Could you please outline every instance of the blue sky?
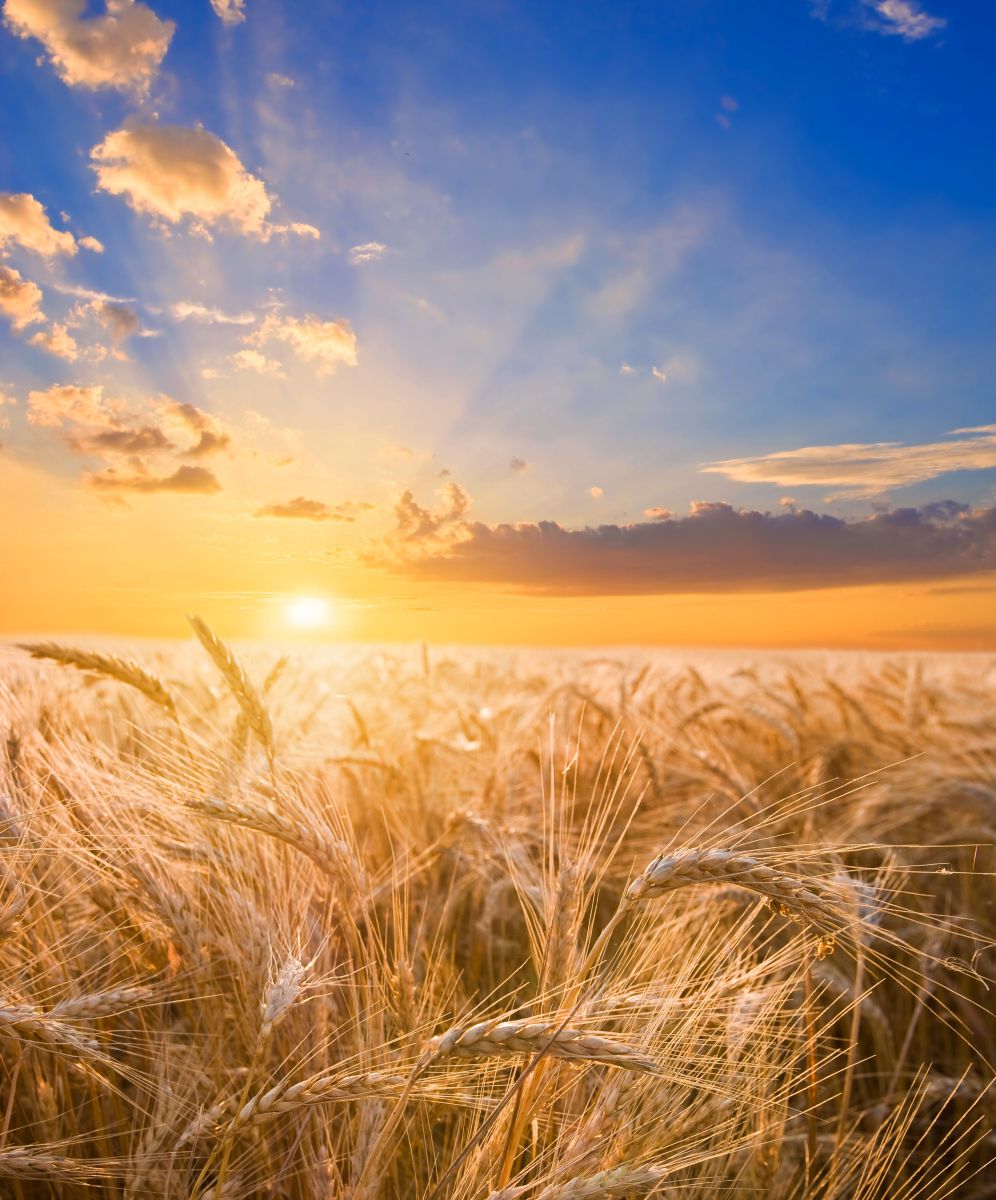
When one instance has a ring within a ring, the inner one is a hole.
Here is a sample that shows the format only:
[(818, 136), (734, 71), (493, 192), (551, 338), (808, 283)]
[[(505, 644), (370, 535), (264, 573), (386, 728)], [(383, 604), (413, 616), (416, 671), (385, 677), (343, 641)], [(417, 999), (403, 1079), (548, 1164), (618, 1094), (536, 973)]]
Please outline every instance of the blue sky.
[[(72, 0), (6, 0), (0, 46), (0, 191), (40, 201), (51, 227), (98, 239), (104, 250), (40, 253), (14, 230), (3, 263), (42, 289), (41, 317), (3, 325), (4, 454), (80, 489), (80, 504), (155, 504), (181, 461), (124, 456), (78, 414), (30, 397), (54, 386), (100, 387), (108, 428), (157, 420), (165, 397), (194, 407), (228, 439), (196, 501), (233, 517), (295, 496), (364, 506), (343, 537), (360, 547), (407, 488), (428, 507), (445, 479), (460, 483), (481, 522), (637, 523), (649, 507), (684, 513), (693, 499), (778, 511), (781, 500), (848, 520), (949, 497), (974, 506), (994, 503), (996, 440), (992, 431), (947, 435), (993, 423), (995, 244), (992, 68), (996, 18), (987, 5), (936, 0), (631, 3), (300, 4), (269, 0), (74, 4)], [(221, 142), (269, 207), (247, 214), (234, 190), (189, 203), (177, 194)], [(192, 160), (138, 164), (134, 128), (206, 132)], [(839, 445), (914, 445), (921, 470), (897, 470), (903, 452), (851, 451), (852, 469), (832, 470)], [(814, 476), (785, 473), (768, 455), (805, 448)], [(104, 20), (107, 49), (97, 65), (78, 33)], [(134, 20), (160, 41), (153, 53), (119, 33)], [(131, 328), (113, 327), (101, 304), (124, 305)], [(352, 338), (324, 359), (308, 338)], [(131, 172), (121, 187), (101, 172), (102, 161)], [(758, 458), (763, 465), (704, 471), (705, 465)], [(124, 159), (108, 150), (114, 136), (128, 141)]]

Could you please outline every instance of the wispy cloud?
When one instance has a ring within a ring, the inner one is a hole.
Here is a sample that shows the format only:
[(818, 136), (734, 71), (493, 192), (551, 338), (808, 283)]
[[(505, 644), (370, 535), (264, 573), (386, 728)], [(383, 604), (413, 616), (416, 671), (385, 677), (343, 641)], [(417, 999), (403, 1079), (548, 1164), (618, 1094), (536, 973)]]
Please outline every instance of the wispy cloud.
[(197, 302), (185, 301), (180, 301), (171, 305), (169, 311), (174, 320), (183, 321), (190, 320), (212, 324), (249, 325), (255, 323), (256, 317), (253, 312), (227, 313), (215, 306), (207, 306)]
[(145, 93), (156, 74), (169, 46), (175, 27), (174, 22), (160, 19), (150, 7), (132, 0), (107, 0), (103, 14), (86, 16), (87, 0), (5, 0), (3, 11), (4, 22), (20, 38), (34, 38), (41, 43), (58, 76), (68, 85), (91, 89), (108, 88)]
[(246, 20), (245, 5), (245, 0), (211, 0), (211, 6), (215, 13), (222, 22), (229, 25), (238, 24)]
[(917, 0), (864, 0), (864, 6), (875, 29), (884, 34), (898, 36), (907, 41), (918, 41), (934, 36), (947, 26), (947, 19), (929, 14)]
[(331, 374), (340, 366), (357, 367), (357, 338), (349, 322), (343, 319), (325, 320), (310, 313), (301, 318), (270, 311), (259, 328), (245, 338), (246, 344), (253, 347), (259, 347), (272, 340), (279, 340), (289, 345), (300, 359), (314, 366), (318, 375)]
[(396, 509), (397, 529), (385, 546), (370, 549), (367, 562), (421, 580), (489, 584), (549, 594), (599, 595), (784, 591), (941, 579), (996, 570), (996, 508), (974, 510), (952, 501), (879, 513), (865, 519), (849, 521), (805, 510), (770, 513), (735, 509), (726, 503), (696, 502), (685, 518), (658, 517), (648, 522), (569, 529), (556, 522), (490, 525), (465, 519), (469, 499), (460, 488), (461, 503), (433, 511), (424, 509), (406, 492)]
[(267, 518), (301, 519), (316, 522), (332, 521), (353, 523), (358, 513), (372, 509), (374, 506), (364, 502), (348, 501), (332, 506), (322, 501), (301, 496), (297, 496), (285, 502), (269, 504), (258, 509), (253, 515), (258, 518)]
[(858, 497), (877, 495), (889, 489), (919, 483), (954, 471), (996, 468), (996, 424), (952, 430), (953, 435), (972, 435), (948, 441), (910, 445), (899, 442), (813, 446), (748, 458), (733, 459), (710, 463), (701, 468), (704, 472), (720, 474), (740, 482), (767, 483), (788, 487), (812, 485), (844, 488), (847, 495)]
[(359, 265), (381, 259), (387, 251), (387, 245), (374, 241), (353, 246), (349, 252), (349, 260), (352, 265)]

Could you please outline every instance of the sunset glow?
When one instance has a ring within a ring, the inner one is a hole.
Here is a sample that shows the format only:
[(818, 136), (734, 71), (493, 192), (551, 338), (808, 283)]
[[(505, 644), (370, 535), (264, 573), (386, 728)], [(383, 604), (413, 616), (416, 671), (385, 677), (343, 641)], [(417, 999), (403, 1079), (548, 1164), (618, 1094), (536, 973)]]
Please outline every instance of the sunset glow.
[(993, 164), (971, 131), (989, 128), (994, 21), (967, 5), (793, 0), (776, 13), (724, 0), (692, 5), (574, 5), (566, 23), (551, 5), (413, 7), (399, 2), (286, 10), (278, 4), (3, 0), (0, 51), (5, 103), (0, 109), (0, 561), (0, 636), (47, 630), (179, 635), (185, 611), (203, 612), (231, 636), (271, 636), (283, 629), (338, 639), (513, 642), (996, 647), (996, 485)]

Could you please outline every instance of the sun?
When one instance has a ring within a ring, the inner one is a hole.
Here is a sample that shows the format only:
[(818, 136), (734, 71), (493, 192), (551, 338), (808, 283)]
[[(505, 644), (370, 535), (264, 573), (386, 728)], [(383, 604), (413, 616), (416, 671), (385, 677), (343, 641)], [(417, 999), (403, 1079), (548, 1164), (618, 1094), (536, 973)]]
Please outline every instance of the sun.
[(295, 628), (301, 630), (316, 630), (327, 626), (333, 617), (332, 607), (326, 599), (313, 596), (301, 596), (288, 601), (285, 607), (285, 616), (288, 623)]

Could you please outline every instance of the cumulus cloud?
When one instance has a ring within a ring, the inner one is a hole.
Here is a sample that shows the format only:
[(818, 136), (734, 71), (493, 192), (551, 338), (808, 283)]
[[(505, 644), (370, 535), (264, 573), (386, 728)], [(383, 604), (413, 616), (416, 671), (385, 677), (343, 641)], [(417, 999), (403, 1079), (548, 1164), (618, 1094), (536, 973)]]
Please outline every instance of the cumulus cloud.
[(644, 510), (644, 516), (653, 521), (671, 520), (674, 516), (673, 511), (663, 506), (650, 506)]
[(736, 509), (725, 503), (697, 502), (689, 516), (629, 524), (568, 529), (555, 522), (489, 525), (464, 519), (463, 514), (433, 513), (421, 508), (407, 492), (396, 510), (397, 526), (385, 549), (370, 550), (368, 562), (422, 580), (493, 584), (550, 594), (589, 595), (783, 591), (940, 579), (996, 570), (996, 507), (976, 510), (952, 501), (889, 511), (850, 521), (805, 510), (772, 513)]
[(173, 492), (192, 494), (211, 494), (221, 490), (221, 484), (211, 470), (198, 466), (182, 465), (169, 475), (157, 475), (142, 469), (134, 470), (111, 468), (87, 474), (84, 479), (85, 486), (98, 491), (118, 493), (126, 492), (139, 493)]
[(213, 473), (201, 465), (203, 460), (227, 451), (232, 447), (232, 434), (217, 418), (193, 404), (176, 401), (165, 395), (146, 397), (137, 402), (105, 395), (102, 385), (65, 385), (29, 392), (26, 417), (31, 424), (61, 431), (67, 446), (77, 455), (101, 459), (109, 465), (84, 477), (87, 486), (106, 491), (216, 491), (221, 487)]
[(26, 193), (0, 193), (0, 251), (7, 252), (12, 245), (18, 245), (46, 258), (54, 258), (60, 255), (74, 256), (81, 245), (88, 249), (102, 248), (97, 240), (85, 236), (78, 242), (71, 232), (54, 229), (48, 217), (45, 208), (33, 195)]
[(87, 0), (5, 0), (3, 12), (5, 24), (20, 38), (35, 38), (42, 44), (59, 78), (69, 85), (92, 89), (107, 88), (145, 92), (156, 74), (169, 46), (175, 27), (174, 22), (160, 19), (147, 5), (129, 0), (107, 0), (104, 13), (86, 16)]
[(876, 495), (889, 489), (919, 483), (953, 471), (996, 468), (996, 429), (996, 425), (952, 430), (953, 435), (970, 435), (942, 442), (909, 445), (897, 442), (865, 444), (847, 444), (807, 447), (748, 458), (726, 460), (707, 464), (701, 470), (743, 482), (769, 483), (787, 487), (811, 485), (844, 488), (847, 495), (855, 497)]
[(228, 25), (232, 25), (240, 23), (246, 19), (245, 6), (245, 0), (211, 0), (211, 5), (215, 13), (222, 22)]
[(354, 367), (358, 364), (356, 335), (348, 321), (341, 319), (325, 321), (311, 313), (299, 319), (271, 311), (267, 314), (260, 328), (245, 338), (249, 346), (260, 347), (272, 339), (288, 343), (299, 358), (314, 366), (318, 375), (331, 374), (341, 365)]
[(357, 265), (382, 259), (387, 250), (387, 246), (377, 242), (369, 242), (353, 246), (349, 252), (349, 260), (352, 265)]
[(33, 334), (29, 339), (29, 344), (67, 361), (75, 361), (81, 356), (78, 344), (69, 332), (67, 327), (64, 323), (53, 322), (44, 329)]
[(374, 506), (363, 502), (347, 501), (335, 506), (330, 506), (319, 500), (299, 496), (285, 502), (267, 505), (257, 510), (253, 515), (258, 518), (268, 517), (292, 519), (302, 519), (317, 522), (329, 521), (353, 523), (358, 513), (372, 509)]
[(16, 332), (28, 326), (46, 320), (41, 309), (42, 291), (35, 283), (22, 277), (16, 269), (0, 264), (0, 312), (9, 319)]
[(33, 390), (29, 392), (27, 403), (27, 419), (32, 424), (44, 427), (58, 427), (68, 422), (91, 426), (102, 426), (112, 424), (115, 419), (114, 409), (105, 401), (102, 385), (70, 385), (54, 385), (44, 390)]
[(229, 146), (206, 129), (164, 125), (136, 125), (112, 131), (90, 152), (99, 190), (123, 197), (131, 208), (168, 226), (187, 222), (193, 231), (209, 236), (211, 227), (221, 225), (265, 241), (277, 233), (292, 233), (318, 237), (318, 230), (303, 224), (280, 225), (269, 222), (273, 201), (262, 180), (249, 173)]

